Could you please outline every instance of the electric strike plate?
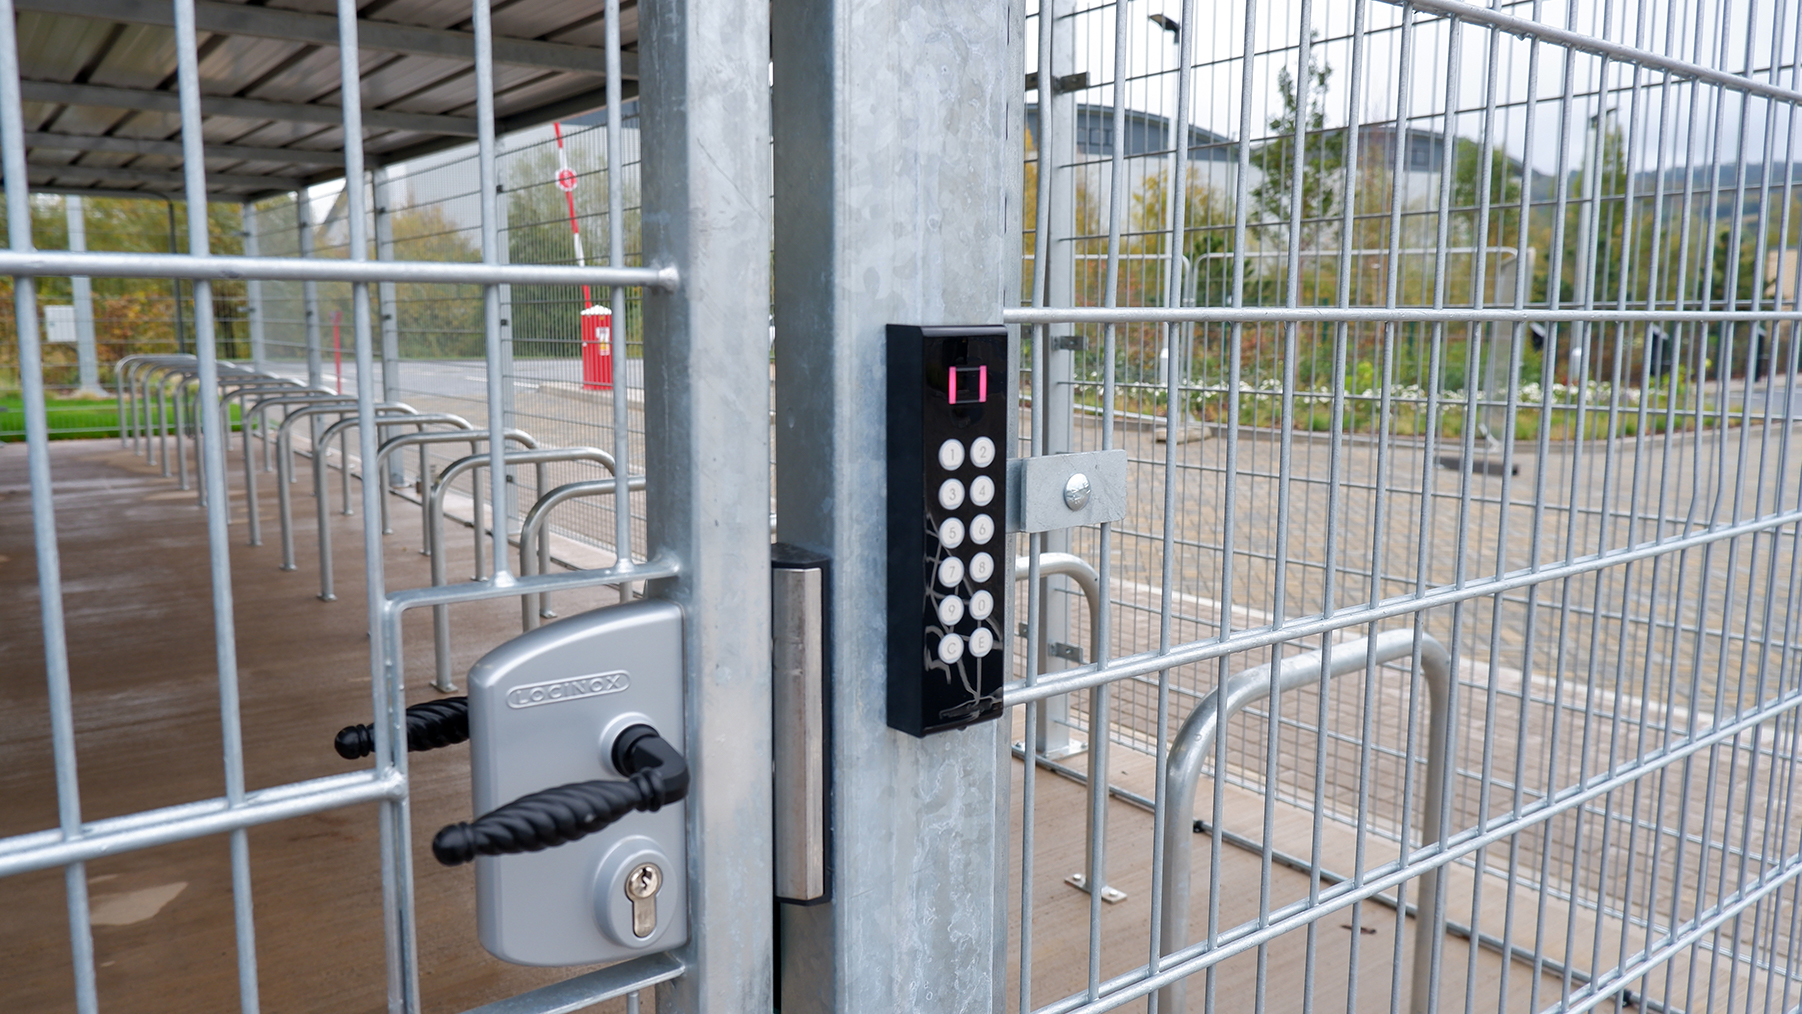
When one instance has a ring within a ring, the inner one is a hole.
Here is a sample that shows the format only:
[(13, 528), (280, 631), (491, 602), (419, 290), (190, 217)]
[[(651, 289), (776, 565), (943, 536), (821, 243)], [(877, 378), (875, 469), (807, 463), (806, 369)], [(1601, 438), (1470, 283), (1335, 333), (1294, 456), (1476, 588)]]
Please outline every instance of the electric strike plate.
[(777, 901), (809, 906), (831, 900), (830, 748), (830, 697), (826, 650), (828, 623), (828, 557), (782, 542), (772, 546), (772, 762), (774, 778), (774, 885)]

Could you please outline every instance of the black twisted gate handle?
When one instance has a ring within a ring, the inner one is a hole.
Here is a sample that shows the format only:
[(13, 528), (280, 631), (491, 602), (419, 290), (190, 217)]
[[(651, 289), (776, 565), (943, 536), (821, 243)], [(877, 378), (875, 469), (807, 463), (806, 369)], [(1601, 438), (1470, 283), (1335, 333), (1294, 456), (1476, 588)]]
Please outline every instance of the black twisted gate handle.
[[(406, 711), (409, 752), (419, 752), (465, 742), (469, 739), (468, 697), (451, 697), (410, 706)], [(345, 759), (352, 760), (367, 756), (374, 751), (374, 725), (359, 724), (345, 727), (335, 737), (334, 746), (337, 753)]]
[(568, 784), (529, 794), (468, 822), (449, 825), (437, 832), (432, 845), (434, 856), (446, 867), (470, 862), (476, 855), (497, 855), (533, 852), (574, 841), (608, 826), (634, 810), (653, 811), (685, 797), (690, 781), (685, 759), (648, 725), (633, 725), (619, 735), (611, 752), (615, 768), (628, 776), (626, 781), (598, 780)]

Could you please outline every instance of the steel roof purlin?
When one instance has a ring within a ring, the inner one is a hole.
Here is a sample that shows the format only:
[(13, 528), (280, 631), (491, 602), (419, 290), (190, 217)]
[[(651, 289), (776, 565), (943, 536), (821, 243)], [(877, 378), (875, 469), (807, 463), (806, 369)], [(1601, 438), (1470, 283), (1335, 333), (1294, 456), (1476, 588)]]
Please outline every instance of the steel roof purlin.
[[(59, 192), (161, 197), (181, 190), (183, 145), (177, 126), (172, 8), (163, 0), (15, 0), (22, 35), (35, 41), (21, 69), (29, 174), (33, 188)], [(344, 157), (337, 68), (338, 23), (336, 16), (227, 0), (195, 0), (195, 25), (203, 35), (201, 74), (207, 190), (225, 200), (254, 200), (343, 177)], [(474, 36), (466, 19), (450, 24), (441, 5), (400, 3), (381, 4), (380, 20), (358, 15), (355, 34), (365, 87), (362, 118), (368, 165), (374, 167), (469, 143), (478, 134), (474, 111)], [(492, 37), (493, 61), (511, 69), (496, 95), (496, 130), (514, 131), (602, 108), (606, 103), (605, 63), (594, 14), (562, 4), (515, 4), (508, 12), (506, 35)], [(637, 90), (636, 16), (622, 17), (621, 94), (631, 99)]]

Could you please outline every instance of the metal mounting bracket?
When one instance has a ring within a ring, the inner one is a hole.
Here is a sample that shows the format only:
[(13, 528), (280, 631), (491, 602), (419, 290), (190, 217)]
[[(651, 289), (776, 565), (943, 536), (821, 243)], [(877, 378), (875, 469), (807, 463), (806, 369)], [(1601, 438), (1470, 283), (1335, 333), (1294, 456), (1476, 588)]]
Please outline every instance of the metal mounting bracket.
[(1010, 461), (1009, 494), (1016, 502), (1010, 504), (1010, 514), (1017, 532), (1041, 532), (1121, 520), (1126, 514), (1127, 454), (1123, 449), (1037, 456)]

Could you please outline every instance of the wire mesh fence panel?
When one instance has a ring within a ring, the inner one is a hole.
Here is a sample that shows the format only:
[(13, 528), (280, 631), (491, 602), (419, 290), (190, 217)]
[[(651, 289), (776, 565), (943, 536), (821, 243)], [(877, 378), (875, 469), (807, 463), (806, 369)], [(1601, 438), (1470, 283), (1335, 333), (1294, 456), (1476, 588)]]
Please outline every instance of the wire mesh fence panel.
[(1025, 585), (1032, 629), (1010, 687), (1020, 739), (1014, 858), (1020, 863), (1011, 1002), (1021, 1010), (1345, 1008), (1363, 1010), (1789, 1009), (1797, 1002), (1795, 776), (1799, 492), (1797, 358), (1796, 7), (1265, 3), (1134, 5), (1051, 0), (1029, 9), (1024, 294), (1023, 454), (1123, 448), (1128, 458), (1127, 510), (1111, 525), (1016, 537), (1025, 579), (1055, 552), (1092, 561), (1101, 602), (1063, 575)]

